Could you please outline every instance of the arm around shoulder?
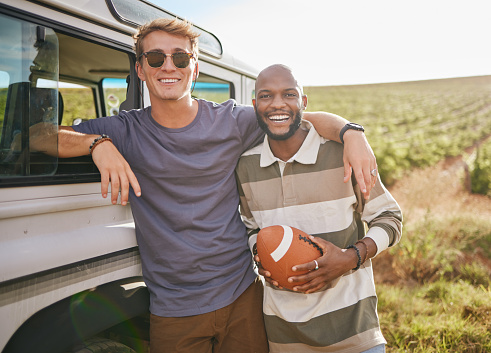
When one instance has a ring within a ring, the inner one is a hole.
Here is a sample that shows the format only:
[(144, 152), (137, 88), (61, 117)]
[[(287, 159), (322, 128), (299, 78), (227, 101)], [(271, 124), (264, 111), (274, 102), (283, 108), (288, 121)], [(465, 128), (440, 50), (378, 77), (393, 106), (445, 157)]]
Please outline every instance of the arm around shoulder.
[(368, 199), (370, 194), (371, 189), (374, 185), (376, 178), (372, 178), (371, 173), (373, 170), (377, 171), (377, 165), (375, 156), (371, 147), (369, 144), (363, 131), (348, 130), (344, 130), (343, 141), (341, 141), (340, 132), (349, 122), (345, 119), (335, 114), (323, 112), (304, 112), (304, 118), (312, 123), (318, 133), (325, 138), (340, 143), (344, 142), (344, 182), (349, 182), (352, 171), (366, 199)]

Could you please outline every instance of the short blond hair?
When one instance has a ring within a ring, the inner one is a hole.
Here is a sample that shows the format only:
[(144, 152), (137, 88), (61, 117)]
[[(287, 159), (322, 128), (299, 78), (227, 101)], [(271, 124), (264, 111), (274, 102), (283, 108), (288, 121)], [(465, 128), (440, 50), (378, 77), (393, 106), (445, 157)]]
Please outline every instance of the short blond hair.
[(162, 31), (177, 36), (181, 36), (190, 39), (191, 51), (197, 59), (198, 53), (198, 38), (200, 34), (194, 31), (191, 23), (185, 20), (181, 20), (177, 18), (171, 19), (163, 18), (159, 18), (143, 25), (139, 27), (137, 31), (133, 36), (135, 43), (135, 52), (138, 59), (139, 59), (143, 52), (143, 42), (145, 37), (149, 34), (155, 31)]

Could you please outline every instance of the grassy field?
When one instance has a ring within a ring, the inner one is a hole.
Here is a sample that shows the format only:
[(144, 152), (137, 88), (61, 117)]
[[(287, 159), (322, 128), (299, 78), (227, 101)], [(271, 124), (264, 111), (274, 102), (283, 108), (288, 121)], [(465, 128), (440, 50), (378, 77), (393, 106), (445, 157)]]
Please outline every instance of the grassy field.
[[(416, 352), (491, 352), (491, 197), (470, 193), (464, 185), (466, 177), (473, 176), (473, 186), (482, 185), (488, 190), (480, 193), (489, 195), (491, 184), (491, 138), (477, 149), (476, 145), (491, 134), (491, 76), (370, 85), (319, 87), (304, 87), (309, 99), (308, 109), (329, 111), (366, 126), (367, 136), (375, 152), (382, 178), (404, 211), (404, 229), (401, 243), (373, 260), (379, 300), (379, 313), (382, 329), (387, 340), (389, 353)], [(476, 170), (482, 180), (475, 176)]]
[(390, 185), (412, 168), (432, 165), (446, 156), (456, 156), (468, 147), (491, 133), (491, 76), (381, 84), (345, 86), (306, 87), (305, 92), (309, 97), (308, 111), (322, 110), (332, 112), (363, 125), (367, 128), (366, 134), (377, 156), (381, 176), (386, 185)]
[[(367, 126), (367, 135), (376, 155), (382, 178), (402, 207), (405, 216), (403, 239), (399, 245), (374, 260), (381, 326), (388, 343), (387, 352), (491, 352), (491, 198), (470, 193), (464, 186), (465, 176), (473, 176), (472, 190), (488, 195), (491, 184), (491, 138), (477, 149), (473, 147), (491, 134), (491, 76), (401, 83), (330, 87), (306, 87), (305, 91), (309, 97), (309, 110), (323, 110), (330, 111)], [(475, 190), (476, 185), (484, 185), (484, 190)], [(475, 176), (477, 171), (482, 181)]]
[(388, 352), (491, 352), (491, 198), (482, 195), (470, 194), (463, 186), (462, 179), (464, 162), (459, 157), (447, 159), (429, 167), (416, 169), (399, 180), (389, 189), (402, 207), (404, 214), (404, 224), (403, 237), (400, 244), (374, 259), (374, 269), (379, 299), (379, 312), (382, 329), (388, 342)]
[(96, 118), (96, 113), (91, 90), (87, 88), (60, 88), (59, 90), (63, 98), (63, 116), (62, 125), (71, 126), (76, 118), (86, 119), (91, 119)]

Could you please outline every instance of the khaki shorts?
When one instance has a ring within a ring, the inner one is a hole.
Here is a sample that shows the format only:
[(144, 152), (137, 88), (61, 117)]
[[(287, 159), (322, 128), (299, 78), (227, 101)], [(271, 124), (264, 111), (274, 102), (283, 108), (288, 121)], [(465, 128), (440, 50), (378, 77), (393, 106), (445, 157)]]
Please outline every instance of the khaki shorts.
[(199, 353), (268, 353), (268, 344), (264, 325), (262, 308), (263, 296), (263, 286), (259, 278), (234, 302), (225, 307), (212, 312), (194, 316), (182, 317), (162, 317), (151, 314), (150, 321), (150, 353), (176, 353), (180, 352)]

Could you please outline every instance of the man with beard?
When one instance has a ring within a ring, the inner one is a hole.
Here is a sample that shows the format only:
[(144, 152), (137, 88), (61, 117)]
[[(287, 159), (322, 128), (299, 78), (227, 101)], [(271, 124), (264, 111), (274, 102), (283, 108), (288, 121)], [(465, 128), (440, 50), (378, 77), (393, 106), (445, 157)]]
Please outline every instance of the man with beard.
[[(266, 279), (263, 310), (270, 352), (384, 352), (386, 342), (380, 330), (376, 308), (377, 302), (370, 259), (400, 240), (402, 227), (402, 213), (397, 203), (378, 179), (369, 199), (365, 201), (355, 180), (350, 183), (343, 183), (343, 149), (341, 144), (324, 139), (307, 120), (302, 120), (302, 114), (307, 105), (307, 99), (288, 66), (274, 65), (263, 70), (256, 80), (256, 97), (253, 102), (259, 126), (267, 133), (263, 143), (244, 153), (240, 158), (236, 171), (241, 201), (240, 206), (241, 214), (249, 232), (249, 244), (253, 253), (259, 229), (274, 225), (286, 225), (300, 229), (311, 235), (311, 240), (321, 248), (323, 255), (310, 263), (294, 265), (293, 271), (310, 271), (306, 274), (290, 277), (289, 282), (306, 284), (294, 286), (292, 291), (280, 288), (270, 273), (261, 267), (259, 256), (255, 256), (259, 272)], [(363, 222), (369, 226), (366, 235)]]
[[(234, 171), (241, 154), (263, 140), (264, 133), (257, 124), (253, 108), (229, 100), (220, 104), (191, 97), (191, 89), (199, 74), (198, 39), (190, 23), (176, 19), (157, 19), (139, 28), (135, 35), (136, 71), (140, 80), (145, 81), (152, 106), (141, 109), (122, 111), (116, 116), (94, 119), (72, 127), (61, 127), (58, 136), (58, 153), (61, 158), (90, 154), (101, 173), (101, 193), (109, 198), (107, 185), (111, 184), (111, 199), (116, 205), (120, 186), (122, 205), (130, 200), (142, 264), (143, 277), (150, 293), (150, 352), (268, 352), (268, 345), (263, 323), (262, 306), (263, 285), (254, 271), (247, 243), (247, 233), (238, 211), (239, 198)], [(346, 133), (346, 122), (342, 118), (324, 113), (308, 115), (321, 133), (336, 139), (345, 131), (347, 176), (352, 164), (354, 173), (366, 187), (367, 196), (375, 179), (369, 172), (377, 167), (363, 133), (352, 130)], [(343, 172), (339, 177), (343, 184)]]

